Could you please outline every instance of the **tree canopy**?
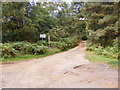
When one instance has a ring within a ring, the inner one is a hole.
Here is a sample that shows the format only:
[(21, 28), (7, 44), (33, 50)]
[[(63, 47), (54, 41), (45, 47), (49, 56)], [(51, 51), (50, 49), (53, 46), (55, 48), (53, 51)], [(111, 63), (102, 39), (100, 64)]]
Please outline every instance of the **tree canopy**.
[(118, 37), (118, 32), (119, 26), (118, 28), (119, 21), (118, 19), (119, 3), (114, 2), (96, 3), (73, 2), (69, 4), (65, 2), (47, 2), (39, 3), (19, 2), (4, 2), (3, 5), (2, 13), (2, 18), (3, 42), (7, 42), (24, 41), (35, 42), (39, 40), (39, 34), (43, 34), (44, 33), (51, 36), (53, 40), (58, 40), (61, 38), (69, 37), (74, 36), (78, 37), (80, 39), (88, 39), (93, 44), (97, 44), (103, 47), (109, 46), (113, 45), (113, 44)]

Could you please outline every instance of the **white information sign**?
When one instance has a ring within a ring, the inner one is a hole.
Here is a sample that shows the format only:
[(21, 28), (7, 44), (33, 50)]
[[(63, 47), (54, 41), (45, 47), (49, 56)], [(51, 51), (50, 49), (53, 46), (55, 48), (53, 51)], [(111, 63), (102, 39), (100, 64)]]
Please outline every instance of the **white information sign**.
[(46, 34), (40, 34), (40, 38), (46, 38)]

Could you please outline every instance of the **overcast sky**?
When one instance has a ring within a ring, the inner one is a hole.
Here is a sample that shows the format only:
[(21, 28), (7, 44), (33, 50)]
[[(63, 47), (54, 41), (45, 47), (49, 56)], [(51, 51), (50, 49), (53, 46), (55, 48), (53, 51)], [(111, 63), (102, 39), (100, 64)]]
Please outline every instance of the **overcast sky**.
[[(73, 1), (71, 0), (61, 0), (67, 2), (68, 2), (68, 3)], [(43, 1), (47, 1), (45, 0), (34, 0), (35, 1), (33, 2)], [(60, 0), (47, 0), (50, 1), (62, 1)], [(33, 0), (29, 0), (32, 1), (33, 1)]]

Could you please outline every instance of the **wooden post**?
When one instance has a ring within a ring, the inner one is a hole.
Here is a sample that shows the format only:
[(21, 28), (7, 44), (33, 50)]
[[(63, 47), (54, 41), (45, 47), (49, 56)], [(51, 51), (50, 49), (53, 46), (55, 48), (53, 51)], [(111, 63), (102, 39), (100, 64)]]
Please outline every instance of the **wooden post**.
[(50, 36), (48, 36), (49, 47), (50, 49)]

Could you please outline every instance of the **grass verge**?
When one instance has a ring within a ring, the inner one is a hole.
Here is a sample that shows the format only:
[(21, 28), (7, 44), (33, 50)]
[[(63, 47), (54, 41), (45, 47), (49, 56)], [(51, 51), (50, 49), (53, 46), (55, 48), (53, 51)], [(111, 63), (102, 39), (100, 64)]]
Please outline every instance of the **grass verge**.
[[(12, 63), (12, 62), (17, 62), (17, 61), (25, 61), (30, 59), (37, 59), (37, 58), (45, 57), (46, 56), (52, 55), (57, 53), (46, 53), (46, 54), (41, 54), (41, 55), (32, 55), (32, 54), (28, 54), (28, 55), (20, 55), (15, 57), (9, 58), (8, 59), (2, 58), (0, 59), (0, 63)], [(58, 52), (57, 52), (58, 53)]]
[(98, 55), (93, 52), (87, 51), (86, 54), (86, 59), (87, 59), (94, 62), (103, 62), (109, 65), (110, 67), (114, 69), (118, 69), (118, 60), (117, 59), (109, 58), (106, 57), (101, 55)]
[(47, 56), (55, 54), (66, 51), (71, 49), (73, 48), (67, 48), (67, 49), (62, 51), (60, 50), (61, 51), (57, 50), (57, 51), (53, 49), (55, 48), (51, 48), (49, 52), (44, 54), (39, 55), (35, 55), (31, 54), (20, 55), (6, 59), (4, 58), (0, 58), (0, 63), (4, 63), (2, 64), (7, 63), (11, 63), (15, 62), (24, 61), (32, 59), (35, 59)]

